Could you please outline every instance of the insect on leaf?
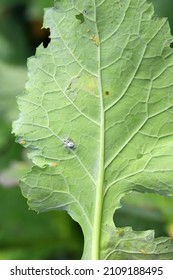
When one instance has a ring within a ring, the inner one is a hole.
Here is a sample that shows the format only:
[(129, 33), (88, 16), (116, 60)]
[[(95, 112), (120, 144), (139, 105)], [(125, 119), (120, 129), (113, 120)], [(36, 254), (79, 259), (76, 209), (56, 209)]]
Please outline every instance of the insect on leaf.
[[(29, 207), (39, 212), (52, 210), (65, 209), (81, 226), (84, 236), (84, 244), (83, 259), (173, 259), (173, 245), (169, 239), (164, 237), (154, 238), (154, 231), (134, 231), (129, 226), (121, 229), (115, 227), (113, 220), (114, 213), (121, 205), (121, 198), (134, 191), (139, 192), (151, 192), (169, 196), (173, 194), (173, 61), (172, 50), (169, 46), (170, 34), (167, 19), (161, 19), (154, 17), (153, 5), (144, 0), (113, 0), (93, 0), (79, 1), (66, 0), (55, 2), (55, 7), (45, 10), (44, 27), (50, 29), (51, 41), (46, 49), (41, 45), (37, 48), (36, 55), (28, 60), (28, 80), (25, 93), (17, 98), (21, 113), (19, 118), (14, 124), (14, 131), (18, 139), (22, 139), (28, 149), (28, 153), (34, 164), (33, 170), (22, 179), (20, 185), (24, 196), (28, 199)], [(81, 20), (78, 15), (83, 15)]]

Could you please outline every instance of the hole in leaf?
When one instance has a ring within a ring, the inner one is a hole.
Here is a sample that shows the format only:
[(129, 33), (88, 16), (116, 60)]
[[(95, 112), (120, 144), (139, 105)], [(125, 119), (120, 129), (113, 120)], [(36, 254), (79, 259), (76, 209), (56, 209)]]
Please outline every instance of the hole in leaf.
[(80, 23), (81, 24), (85, 21), (83, 13), (81, 13), (75, 16), (78, 21), (79, 19)]
[(152, 2), (153, 6), (154, 6), (155, 14), (159, 17), (167, 17), (168, 19), (169, 24), (170, 28), (171, 34), (173, 34), (173, 19), (172, 15), (173, 5), (173, 1), (171, 0), (161, 1), (163, 0), (148, 0), (148, 2)]
[(47, 29), (43, 28), (42, 30), (43, 34), (43, 44), (44, 48), (48, 48), (47, 47), (49, 44), (51, 40), (50, 36), (49, 38), (50, 34), (50, 30), (48, 27)]
[(170, 217), (172, 217), (173, 209), (173, 197), (167, 197), (151, 193), (140, 193), (134, 192), (134, 193), (127, 195), (121, 199), (121, 205), (123, 206), (115, 211), (113, 219), (116, 227), (120, 228), (125, 227), (132, 227), (133, 230), (136, 231), (155, 230), (155, 237), (164, 236), (171, 236), (169, 230), (169, 225), (168, 220), (170, 223)]
[(105, 91), (105, 95), (109, 95), (109, 91)]
[(171, 44), (170, 42), (170, 47), (173, 48), (173, 41)]

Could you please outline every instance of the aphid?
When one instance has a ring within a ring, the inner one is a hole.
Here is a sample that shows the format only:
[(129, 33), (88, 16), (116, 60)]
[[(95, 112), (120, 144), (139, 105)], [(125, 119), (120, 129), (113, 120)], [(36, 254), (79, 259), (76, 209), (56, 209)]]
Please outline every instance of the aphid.
[(75, 149), (75, 145), (72, 139), (68, 138), (64, 140), (64, 146), (68, 149)]

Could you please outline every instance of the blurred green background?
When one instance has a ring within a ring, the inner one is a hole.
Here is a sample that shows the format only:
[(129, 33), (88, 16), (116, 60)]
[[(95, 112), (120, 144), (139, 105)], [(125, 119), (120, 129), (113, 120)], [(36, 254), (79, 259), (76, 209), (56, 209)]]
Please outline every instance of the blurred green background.
[[(0, 259), (81, 259), (83, 244), (83, 236), (80, 227), (64, 212), (59, 211), (39, 214), (28, 210), (26, 199), (24, 199), (18, 186), (18, 180), (30, 167), (31, 163), (27, 160), (26, 151), (16, 143), (14, 137), (11, 133), (11, 125), (18, 115), (18, 111), (16, 101), (16, 96), (23, 92), (25, 83), (27, 76), (26, 62), (27, 58), (35, 53), (35, 49), (40, 43), (44, 42), (45, 46), (49, 41), (49, 32), (41, 29), (44, 8), (53, 6), (53, 0), (0, 0)], [(134, 230), (140, 230), (155, 229), (156, 236), (171, 236), (173, 239), (173, 199), (151, 194), (133, 194), (125, 197), (122, 201), (122, 208), (116, 211), (114, 218), (115, 223), (117, 227), (132, 226)], [(173, 29), (173, 0), (153, 0), (157, 15), (162, 16), (168, 16), (172, 31)]]

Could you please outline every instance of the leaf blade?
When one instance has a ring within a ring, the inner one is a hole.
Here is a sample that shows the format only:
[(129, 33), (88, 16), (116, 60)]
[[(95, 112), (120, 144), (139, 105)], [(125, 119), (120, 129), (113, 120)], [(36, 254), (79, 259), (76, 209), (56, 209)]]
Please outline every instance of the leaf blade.
[[(155, 192), (167, 195), (172, 195), (171, 175), (172, 171), (171, 166), (173, 162), (171, 121), (167, 124), (172, 114), (172, 98), (170, 94), (172, 87), (172, 64), (171, 51), (166, 44), (169, 36), (167, 23), (165, 19), (152, 21), (153, 11), (152, 6), (142, 1), (124, 1), (123, 4), (116, 0), (113, 6), (107, 1), (88, 1), (84, 3), (69, 1), (57, 2), (55, 8), (46, 10), (44, 27), (49, 27), (51, 31), (51, 42), (46, 50), (41, 45), (37, 50), (36, 56), (28, 61), (28, 66), (31, 76), (26, 87), (27, 91), (20, 99), (22, 116), (15, 125), (15, 133), (19, 135), (19, 141), (26, 141), (26, 147), (30, 147), (30, 156), (37, 167), (27, 176), (23, 179), (22, 186), (24, 196), (28, 197), (29, 203), (34, 210), (41, 211), (60, 208), (66, 209), (69, 213), (82, 227), (85, 241), (83, 258), (89, 259), (120, 258), (129, 258), (129, 251), (132, 257), (138, 256), (145, 259), (143, 252), (147, 251), (150, 257), (157, 257), (159, 249), (155, 250), (145, 250), (149, 238), (153, 247), (160, 241), (154, 240), (153, 233), (134, 232), (128, 227), (125, 231), (125, 238), (120, 235), (113, 222), (113, 213), (120, 205), (121, 197), (135, 190), (140, 192), (144, 191)], [(70, 137), (76, 148), (67, 150), (64, 146), (64, 140)], [(84, 20), (81, 24), (75, 16), (85, 10)], [(123, 244), (125, 252), (121, 253), (116, 247), (119, 242)], [(164, 239), (169, 248), (166, 252), (173, 249), (170, 242)], [(139, 239), (136, 248), (131, 238)], [(109, 11), (106, 16), (105, 10)]]

